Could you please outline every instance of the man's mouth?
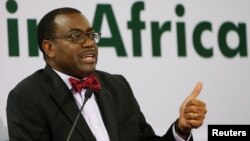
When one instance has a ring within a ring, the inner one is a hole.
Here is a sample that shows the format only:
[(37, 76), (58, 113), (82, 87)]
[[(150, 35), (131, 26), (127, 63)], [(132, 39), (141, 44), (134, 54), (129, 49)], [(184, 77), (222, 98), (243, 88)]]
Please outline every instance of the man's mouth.
[(86, 55), (82, 55), (81, 58), (82, 61), (87, 64), (91, 63), (95, 63), (96, 62), (96, 58), (94, 54), (84, 54)]

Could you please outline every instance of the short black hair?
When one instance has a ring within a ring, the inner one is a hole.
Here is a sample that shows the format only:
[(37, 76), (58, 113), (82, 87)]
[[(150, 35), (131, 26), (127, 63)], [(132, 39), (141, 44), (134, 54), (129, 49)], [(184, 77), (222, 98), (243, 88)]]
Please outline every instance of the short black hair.
[(43, 47), (42, 49), (43, 43), (43, 42), (45, 39), (49, 39), (51, 36), (55, 34), (55, 27), (56, 29), (54, 22), (56, 16), (59, 15), (68, 14), (77, 13), (81, 13), (80, 11), (74, 8), (66, 7), (61, 7), (63, 8), (58, 8), (51, 11), (45, 15), (43, 16), (38, 25), (37, 35), (38, 41), (38, 43), (39, 47), (43, 54), (44, 54)]

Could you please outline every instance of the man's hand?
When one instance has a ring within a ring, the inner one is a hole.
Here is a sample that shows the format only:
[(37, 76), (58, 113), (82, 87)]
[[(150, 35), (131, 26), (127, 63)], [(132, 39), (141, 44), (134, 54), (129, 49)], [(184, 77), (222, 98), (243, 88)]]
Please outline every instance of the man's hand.
[(206, 106), (204, 102), (198, 99), (197, 98), (201, 91), (202, 87), (202, 83), (200, 82), (198, 82), (191, 94), (187, 97), (181, 105), (180, 110), (180, 115), (178, 121), (178, 126), (180, 130), (186, 133), (190, 132), (192, 128), (198, 128), (202, 125), (205, 118), (205, 114), (207, 113)]

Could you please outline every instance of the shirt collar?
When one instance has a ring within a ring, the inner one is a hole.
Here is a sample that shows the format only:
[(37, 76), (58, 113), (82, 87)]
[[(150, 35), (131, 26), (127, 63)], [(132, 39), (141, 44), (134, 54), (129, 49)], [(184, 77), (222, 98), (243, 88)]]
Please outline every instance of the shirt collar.
[(70, 90), (71, 88), (72, 90), (72, 87), (69, 81), (69, 78), (73, 78), (78, 79), (74, 77), (73, 77), (58, 71), (54, 69), (53, 69), (59, 76), (64, 82)]

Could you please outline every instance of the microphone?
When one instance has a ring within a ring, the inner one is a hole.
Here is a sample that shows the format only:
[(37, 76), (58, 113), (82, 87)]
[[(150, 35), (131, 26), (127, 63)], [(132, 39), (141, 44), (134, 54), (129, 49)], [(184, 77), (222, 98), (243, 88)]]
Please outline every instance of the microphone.
[(77, 122), (80, 116), (84, 106), (88, 100), (92, 95), (93, 91), (88, 88), (87, 87), (85, 94), (84, 93), (85, 98), (81, 107), (75, 120), (69, 134), (66, 141), (69, 141), (71, 137), (75, 127), (76, 127)]

